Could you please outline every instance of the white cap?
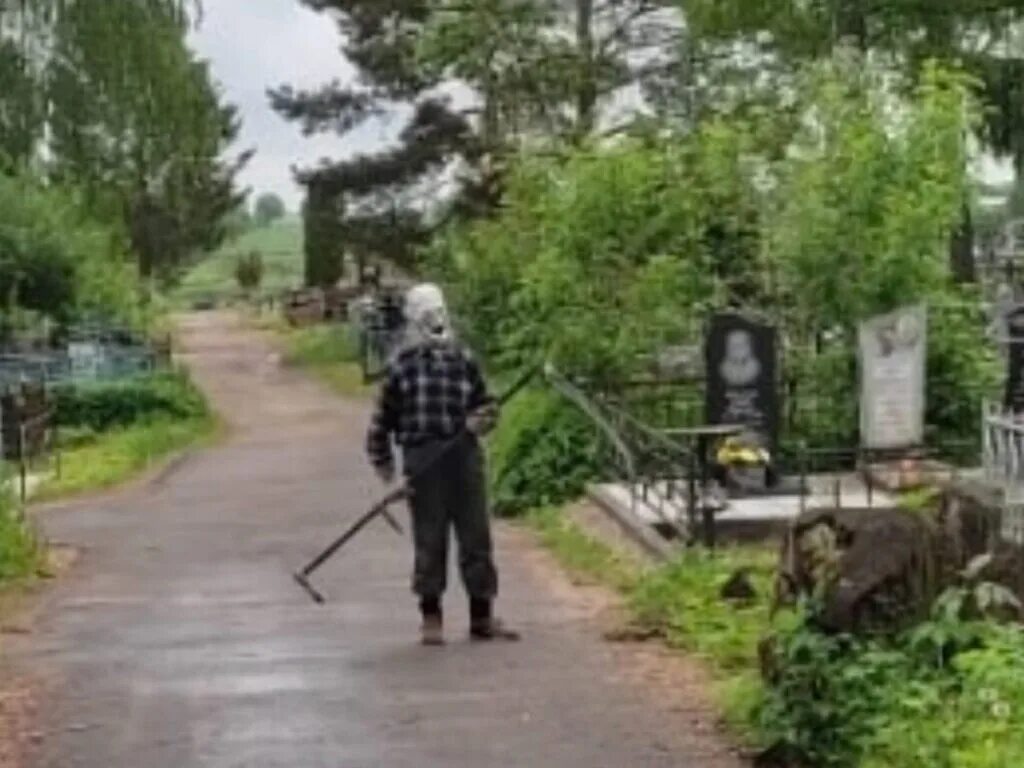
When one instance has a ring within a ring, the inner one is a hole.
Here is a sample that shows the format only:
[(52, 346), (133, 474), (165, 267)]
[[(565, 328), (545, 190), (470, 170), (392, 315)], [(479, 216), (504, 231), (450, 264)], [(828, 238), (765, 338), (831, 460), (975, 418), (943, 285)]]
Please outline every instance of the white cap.
[(448, 341), (452, 335), (447, 308), (443, 293), (437, 285), (423, 282), (406, 292), (404, 312), (413, 341)]

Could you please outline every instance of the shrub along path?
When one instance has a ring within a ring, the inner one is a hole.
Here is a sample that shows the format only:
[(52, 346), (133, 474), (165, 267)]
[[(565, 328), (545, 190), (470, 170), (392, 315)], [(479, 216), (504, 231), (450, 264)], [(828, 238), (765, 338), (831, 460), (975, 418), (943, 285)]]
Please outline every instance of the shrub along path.
[(368, 406), (338, 398), (298, 372), (282, 369), (260, 335), (241, 329), (229, 315), (212, 314), (185, 318), (182, 333), (195, 376), (233, 430), (224, 445), (206, 449), (148, 486), (51, 510), (42, 518), (51, 537), (81, 547), (76, 571), (45, 598), (33, 633), (12, 640), (14, 669), (39, 683), (42, 720), (33, 726), (34, 766), (181, 768), (199, 766), (472, 768), (506, 766), (725, 768), (739, 764), (718, 739), (697, 699), (684, 693), (695, 679), (669, 678), (653, 654), (605, 644), (593, 621), (601, 602), (569, 586), (521, 532), (501, 530), (499, 545), (506, 589), (502, 612), (523, 626), (527, 639), (519, 645), (479, 646), (464, 641), (462, 599), (452, 600), (451, 644), (439, 650), (415, 646), (416, 619), (407, 589), (408, 544), (382, 525), (373, 526), (319, 576), (333, 600), (325, 608), (311, 605), (290, 580), (289, 571), (362, 510), (379, 489), (364, 465), (361, 446)]

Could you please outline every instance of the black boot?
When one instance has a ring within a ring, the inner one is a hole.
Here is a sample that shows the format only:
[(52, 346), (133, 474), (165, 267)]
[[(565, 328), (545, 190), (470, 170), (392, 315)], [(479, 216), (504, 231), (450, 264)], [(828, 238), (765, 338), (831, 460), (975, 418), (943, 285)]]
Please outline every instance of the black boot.
[(495, 640), (516, 641), (521, 639), (520, 634), (508, 627), (499, 619), (494, 617), (492, 613), (492, 601), (488, 599), (472, 598), (470, 602), (470, 639), (481, 641), (491, 641)]

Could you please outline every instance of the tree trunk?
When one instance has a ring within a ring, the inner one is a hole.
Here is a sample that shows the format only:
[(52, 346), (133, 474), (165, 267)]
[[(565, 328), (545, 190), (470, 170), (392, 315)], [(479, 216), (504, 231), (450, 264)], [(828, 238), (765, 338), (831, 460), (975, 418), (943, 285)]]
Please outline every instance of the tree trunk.
[(974, 230), (972, 213), (968, 204), (964, 202), (961, 225), (952, 235), (950, 245), (950, 267), (955, 281), (960, 284), (976, 282), (976, 267), (974, 253)]
[(868, 48), (868, 35), (867, 18), (861, 0), (836, 0), (833, 13), (833, 45), (854, 43), (859, 51), (866, 52)]
[(593, 24), (594, 6), (593, 0), (576, 0), (576, 30), (578, 54), (580, 63), (577, 91), (577, 136), (582, 139), (592, 133), (596, 120), (597, 88), (597, 71), (598, 63), (595, 59), (595, 48)]

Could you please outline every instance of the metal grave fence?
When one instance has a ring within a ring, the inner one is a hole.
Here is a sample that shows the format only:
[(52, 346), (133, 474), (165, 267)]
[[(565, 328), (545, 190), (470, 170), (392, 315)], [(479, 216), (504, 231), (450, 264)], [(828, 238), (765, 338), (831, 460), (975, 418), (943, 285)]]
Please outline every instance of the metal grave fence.
[(990, 402), (985, 404), (982, 428), (982, 447), (984, 480), (990, 487), (996, 488), (1003, 509), (1001, 538), (1009, 542), (1024, 545), (1024, 421), (1005, 411), (1000, 404)]

